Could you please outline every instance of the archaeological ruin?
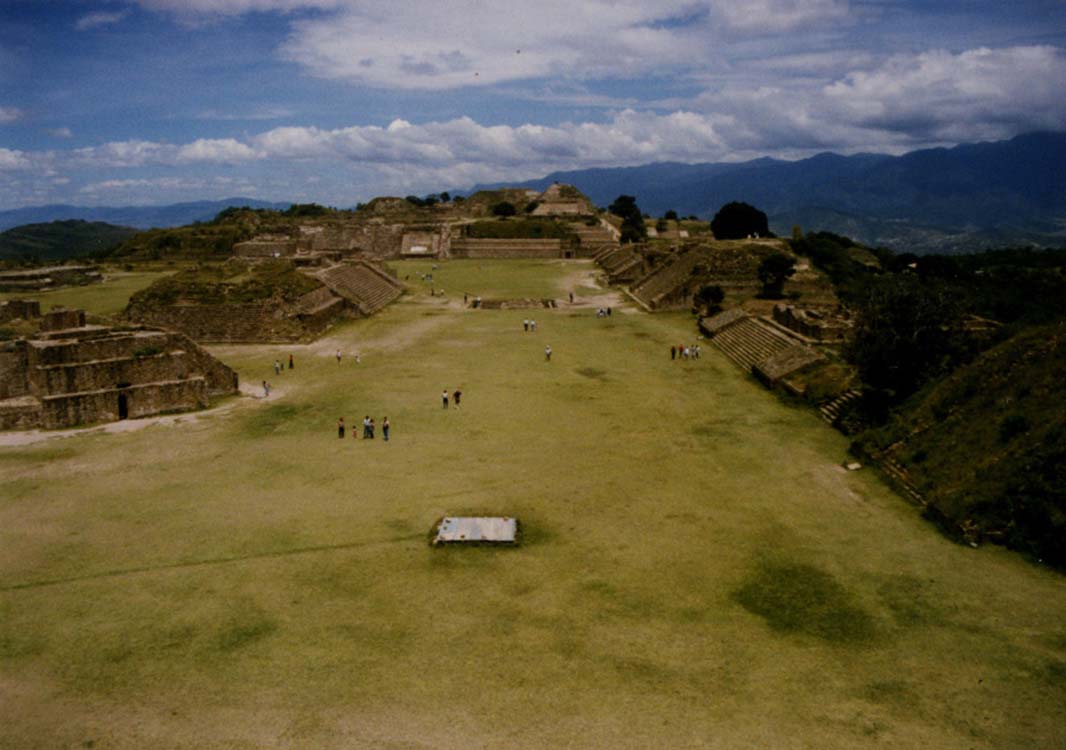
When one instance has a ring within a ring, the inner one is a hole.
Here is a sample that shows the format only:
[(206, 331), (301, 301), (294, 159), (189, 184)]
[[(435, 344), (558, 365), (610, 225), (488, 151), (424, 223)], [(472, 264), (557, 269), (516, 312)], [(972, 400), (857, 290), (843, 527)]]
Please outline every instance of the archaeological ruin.
[(0, 270), (0, 291), (41, 291), (63, 286), (84, 285), (103, 281), (103, 275), (92, 266), (80, 265), (62, 265), (20, 270)]
[(58, 309), (42, 315), (36, 336), (0, 342), (0, 429), (60, 428), (206, 408), (213, 397), (237, 393), (237, 374), (182, 334), (140, 326), (117, 327), (88, 324), (83, 311)]

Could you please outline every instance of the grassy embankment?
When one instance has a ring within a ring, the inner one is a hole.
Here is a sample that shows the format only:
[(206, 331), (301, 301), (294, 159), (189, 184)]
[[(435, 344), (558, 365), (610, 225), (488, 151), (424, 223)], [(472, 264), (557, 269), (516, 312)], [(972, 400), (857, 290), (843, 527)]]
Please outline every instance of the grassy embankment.
[[(274, 380), (275, 395), (177, 425), (110, 435), (84, 435), (0, 453), (0, 747), (517, 747), (1027, 748), (1061, 746), (1066, 736), (1066, 600), (1062, 578), (999, 548), (970, 549), (945, 540), (869, 472), (841, 472), (847, 442), (806, 411), (782, 404), (708, 347), (701, 361), (671, 362), (667, 347), (694, 335), (689, 316), (626, 314), (598, 320), (588, 307), (538, 311), (539, 333), (522, 333), (523, 312), (473, 311), (454, 304), (463, 290), (489, 297), (564, 297), (579, 264), (474, 262), (444, 263), (434, 274), (450, 302), (418, 289), (374, 318), (352, 322), (312, 346), (215, 348), (247, 381)], [(526, 527), (525, 545), (517, 549), (429, 549), (425, 537), (436, 517), (459, 512), (517, 515)], [(337, 416), (356, 424), (367, 412), (394, 422), (392, 442), (336, 439)], [(463, 410), (442, 410), (438, 393), (460, 387)], [(297, 368), (275, 379), (269, 364), (294, 352)], [(411, 276), (429, 264), (399, 264), (401, 278)]]

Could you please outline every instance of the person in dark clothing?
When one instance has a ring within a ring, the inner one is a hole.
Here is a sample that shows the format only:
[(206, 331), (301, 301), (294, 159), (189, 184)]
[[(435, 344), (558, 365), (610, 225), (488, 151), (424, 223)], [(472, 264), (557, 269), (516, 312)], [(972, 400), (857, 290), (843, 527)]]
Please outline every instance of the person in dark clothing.
[(442, 400), (443, 408), (446, 409), (448, 408), (449, 396), (446, 389), (442, 391)]
[(338, 431), (338, 438), (343, 439), (345, 436), (345, 425), (343, 417), (338, 419), (337, 429)]
[(458, 409), (460, 408), (460, 404), (462, 393), (460, 389), (456, 389), (453, 394), (453, 399), (455, 408)]
[(294, 359), (292, 354), (290, 353), (288, 361), (288, 369), (294, 369)]
[(675, 346), (671, 346), (670, 350), (671, 358), (672, 360), (676, 360), (676, 357), (677, 351)]
[(383, 418), (382, 427), (383, 440), (387, 442), (389, 440), (390, 426), (391, 426), (387, 416)]

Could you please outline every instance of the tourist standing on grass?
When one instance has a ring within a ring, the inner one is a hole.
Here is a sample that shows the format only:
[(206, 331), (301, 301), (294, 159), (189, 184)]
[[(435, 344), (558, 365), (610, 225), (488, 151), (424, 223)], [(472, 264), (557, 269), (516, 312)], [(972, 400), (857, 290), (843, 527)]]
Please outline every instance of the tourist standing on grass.
[(368, 427), (368, 439), (374, 439), (375, 435), (374, 436), (375, 430), (375, 422), (373, 418), (370, 417)]
[(382, 428), (383, 440), (387, 442), (389, 440), (390, 424), (389, 420), (387, 416), (383, 417)]
[(529, 319), (524, 319), (523, 322), (523, 327), (525, 332), (529, 332)]
[(338, 419), (337, 429), (338, 431), (338, 438), (342, 440), (345, 436), (345, 425), (343, 417)]
[(545, 348), (545, 355), (546, 361), (550, 362), (551, 360), (552, 350), (549, 344)]
[(288, 360), (288, 369), (292, 370), (293, 368), (294, 370), (294, 359), (292, 354), (290, 353)]
[(369, 415), (365, 415), (363, 422), (363, 439), (368, 439), (370, 432), (370, 419)]
[(530, 331), (532, 332), (536, 332), (536, 321), (532, 319), (530, 321)]
[(671, 346), (670, 351), (671, 356), (671, 360), (676, 360), (676, 348), (675, 346)]
[(264, 398), (269, 397), (270, 393), (270, 385), (266, 380), (262, 381), (262, 386), (264, 394)]
[(460, 389), (456, 389), (453, 394), (454, 405), (456, 409), (460, 409), (460, 404), (462, 393)]
[(341, 362), (342, 357), (341, 350), (337, 349), (335, 354), (337, 362), (339, 365)]
[(448, 392), (445, 388), (442, 392), (442, 404), (444, 409), (447, 409), (449, 404), (449, 397)]
[(274, 363), (274, 370), (276, 376), (280, 375), (282, 368), (280, 360), (276, 359)]

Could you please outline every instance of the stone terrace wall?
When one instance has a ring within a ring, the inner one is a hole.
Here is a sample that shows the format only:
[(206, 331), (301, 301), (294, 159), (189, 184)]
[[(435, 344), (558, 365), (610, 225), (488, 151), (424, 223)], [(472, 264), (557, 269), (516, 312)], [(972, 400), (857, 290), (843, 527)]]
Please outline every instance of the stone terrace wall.
[(557, 258), (564, 257), (560, 239), (485, 239), (464, 238), (451, 240), (451, 257), (477, 259), (520, 259)]
[(379, 310), (402, 294), (404, 289), (401, 283), (369, 263), (342, 264), (317, 272), (316, 277), (329, 287), (332, 292), (348, 300), (364, 315), (370, 315)]
[(39, 318), (41, 315), (39, 302), (35, 300), (6, 300), (0, 302), (0, 323), (4, 323), (12, 320), (18, 319), (27, 320)]
[(687, 306), (691, 304), (690, 294), (686, 288), (694, 267), (700, 259), (699, 255), (692, 252), (678, 254), (671, 262), (667, 262), (651, 272), (635, 284), (631, 289), (633, 295), (651, 309), (657, 309), (668, 306)]
[(155, 415), (160, 413), (186, 411), (209, 406), (206, 384), (203, 378), (192, 378), (187, 380), (149, 383), (122, 388), (111, 388), (94, 391), (51, 396), (41, 399), (42, 427), (55, 428), (102, 421), (117, 421), (120, 417), (119, 410), (120, 396), (125, 396), (128, 417), (133, 418)]
[(198, 342), (237, 343), (260, 342), (297, 342), (315, 332), (306, 330), (299, 320), (285, 317), (281, 303), (268, 302), (239, 305), (217, 305), (179, 304), (138, 310), (136, 319), (142, 323), (183, 333)]
[(27, 370), (27, 356), (25, 348), (12, 341), (0, 344), (0, 387), (0, 400), (19, 397), (27, 394), (29, 390), (26, 374)]

